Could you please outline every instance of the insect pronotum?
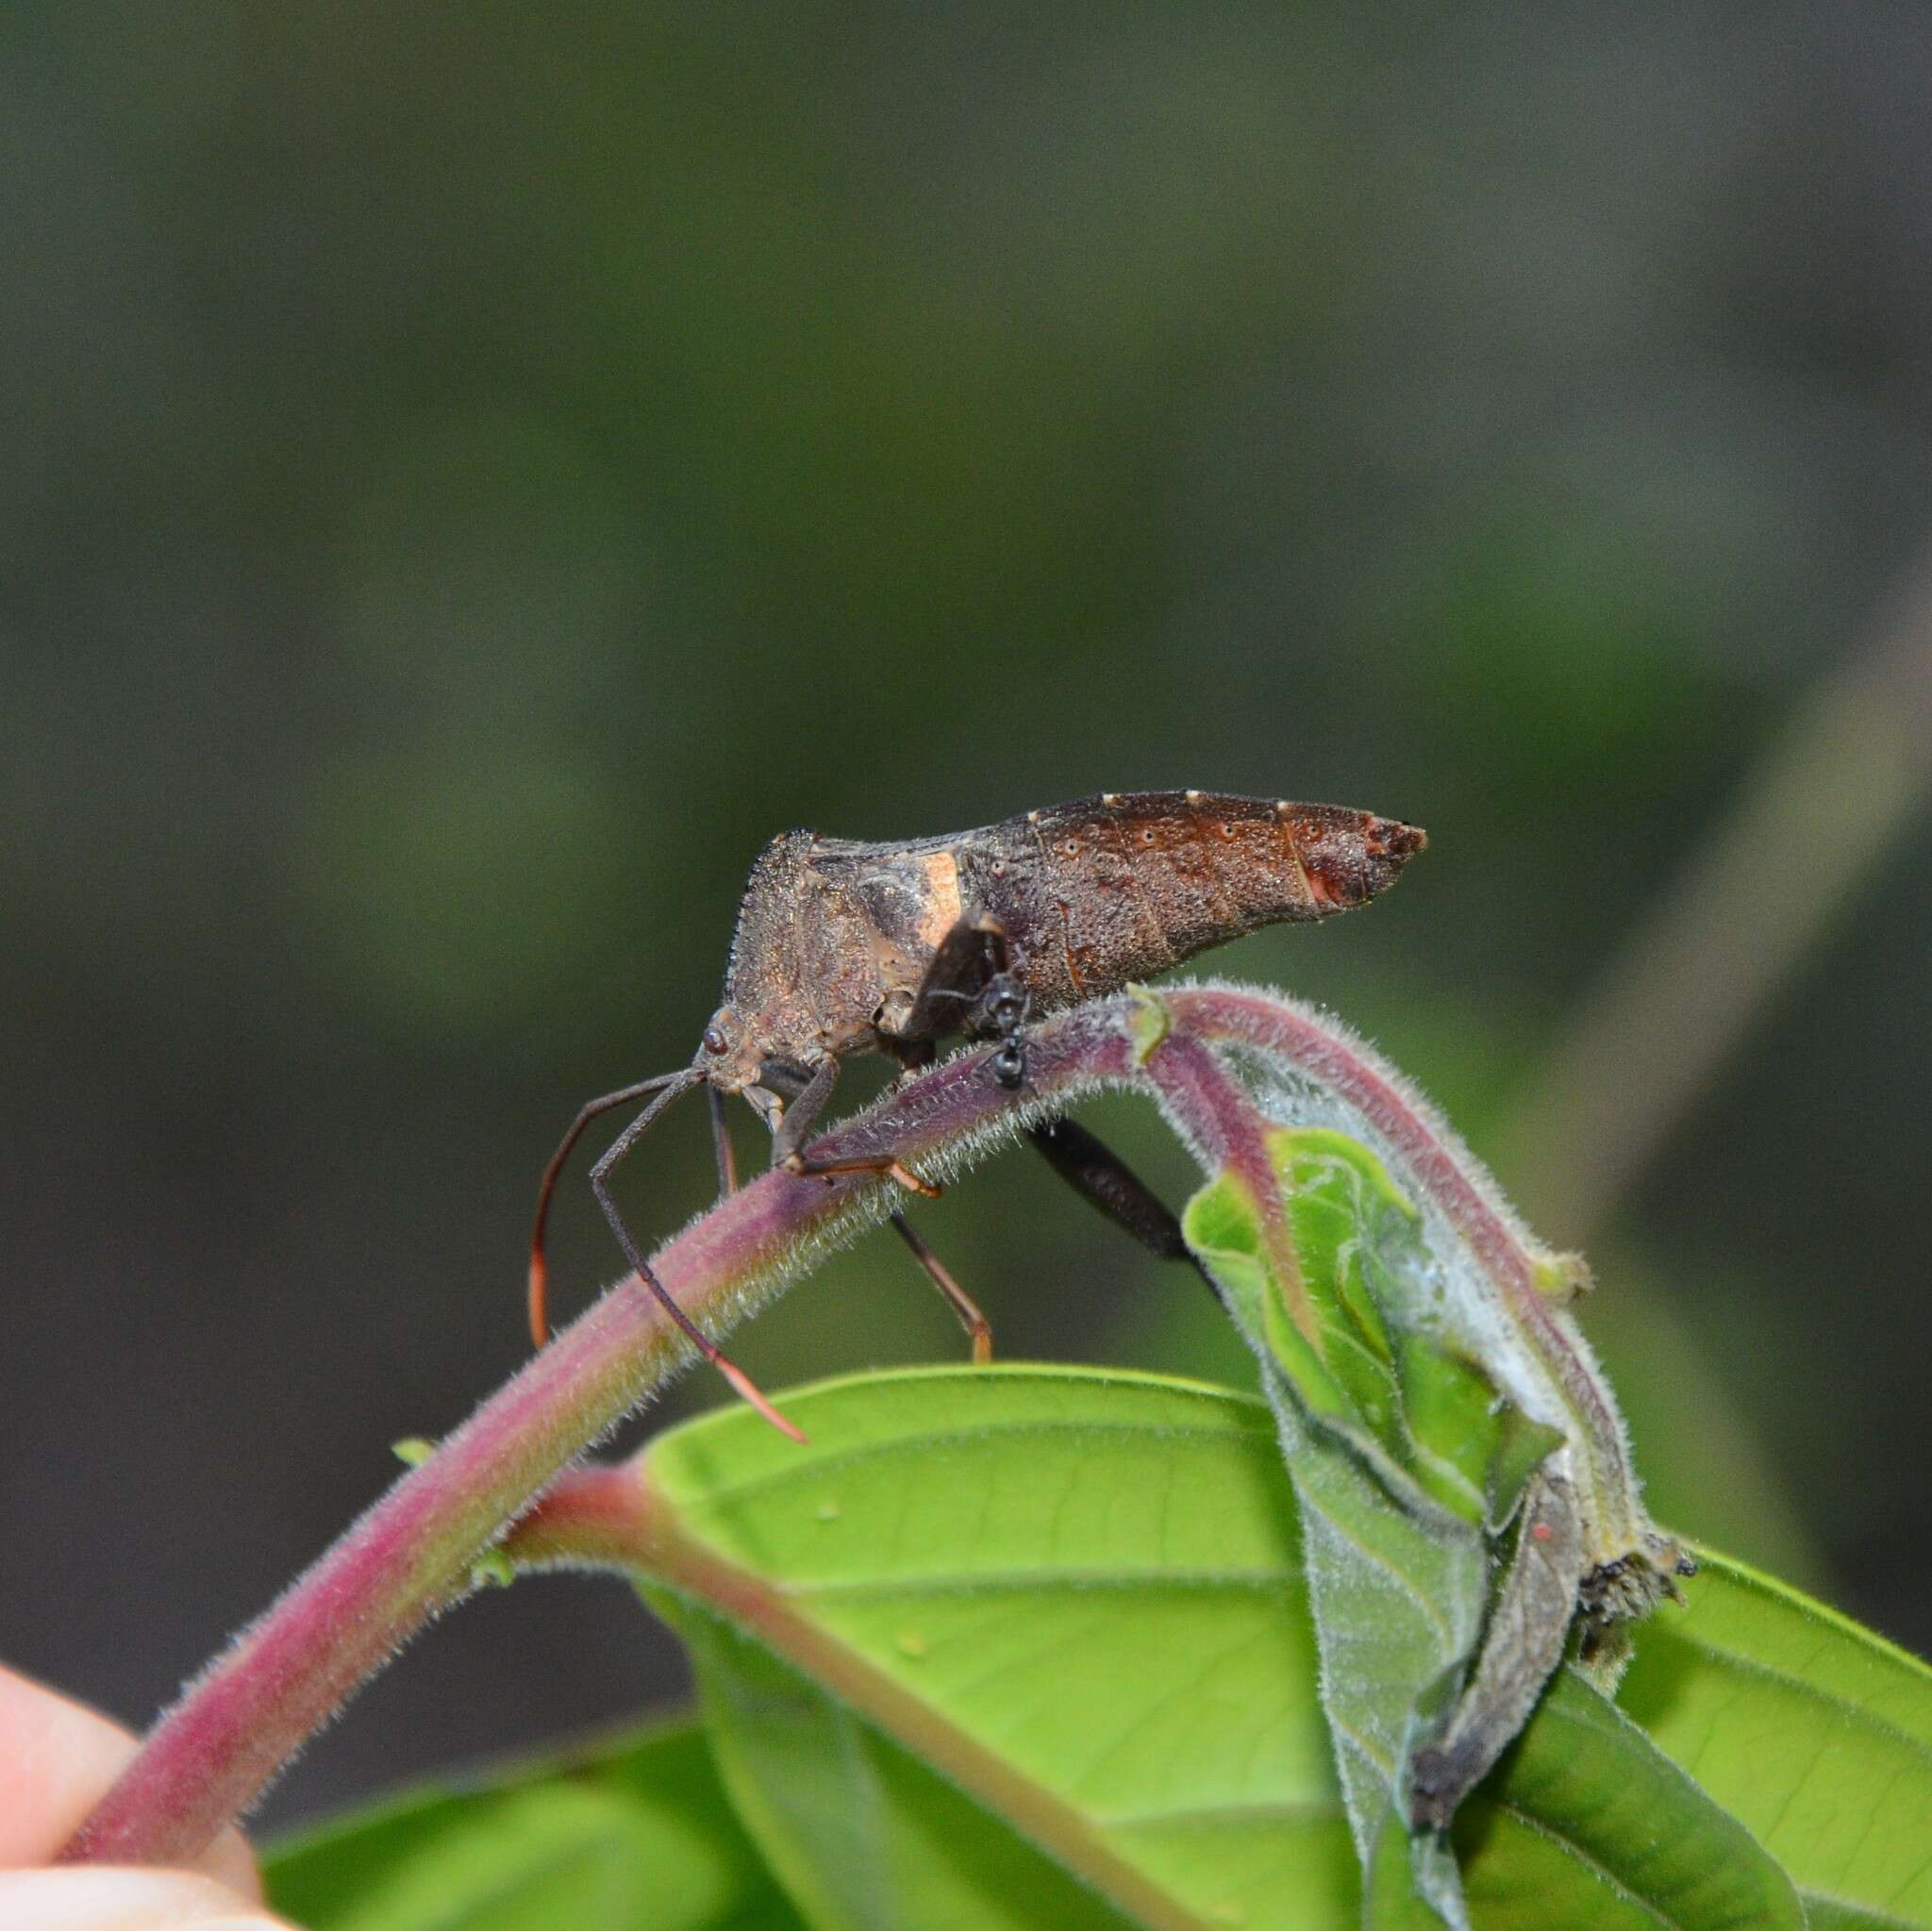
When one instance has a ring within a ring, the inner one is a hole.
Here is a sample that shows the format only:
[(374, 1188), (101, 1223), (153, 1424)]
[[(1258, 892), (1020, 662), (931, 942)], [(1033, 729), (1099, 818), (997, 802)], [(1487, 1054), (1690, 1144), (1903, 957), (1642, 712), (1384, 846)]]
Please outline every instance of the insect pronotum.
[[(961, 833), (900, 843), (863, 843), (792, 830), (772, 841), (754, 864), (741, 902), (721, 1004), (704, 1029), (693, 1062), (587, 1103), (545, 1168), (537, 1200), (528, 1283), (531, 1332), (539, 1346), (548, 1338), (544, 1228), (558, 1173), (584, 1128), (603, 1112), (646, 1102), (591, 1170), (591, 1186), (628, 1261), (694, 1346), (769, 1421), (794, 1437), (795, 1431), (666, 1293), (614, 1205), (608, 1175), (672, 1100), (700, 1085), (708, 1089), (722, 1189), (737, 1184), (722, 1097), (741, 1093), (773, 1132), (774, 1162), (795, 1173), (882, 1172), (913, 1192), (939, 1191), (895, 1159), (813, 1164), (802, 1149), (848, 1055), (878, 1050), (908, 1070), (928, 1063), (947, 1037), (997, 1039), (990, 1074), (1015, 1090), (1024, 1086), (1026, 1020), (1168, 970), (1207, 949), (1274, 922), (1320, 920), (1377, 896), (1427, 841), (1420, 828), (1356, 809), (1187, 791), (1102, 794)], [(1173, 1215), (1106, 1147), (1071, 1121), (1035, 1127), (1030, 1137), (1074, 1189), (1163, 1257), (1189, 1258)], [(973, 1334), (975, 1359), (991, 1356), (984, 1317), (900, 1213), (891, 1222)]]

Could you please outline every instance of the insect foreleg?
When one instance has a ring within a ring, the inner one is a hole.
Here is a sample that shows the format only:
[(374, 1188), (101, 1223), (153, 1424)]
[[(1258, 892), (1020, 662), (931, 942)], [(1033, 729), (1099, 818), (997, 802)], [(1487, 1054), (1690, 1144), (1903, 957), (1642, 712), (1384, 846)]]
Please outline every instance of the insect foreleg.
[(556, 1185), (569, 1156), (590, 1124), (603, 1114), (676, 1083), (679, 1090), (690, 1076), (684, 1069), (641, 1081), (584, 1104), (549, 1160), (541, 1178), (533, 1223), (527, 1286), (528, 1313), (533, 1340), (539, 1348), (546, 1344), (549, 1334), (547, 1319), (547, 1269), (545, 1247), (547, 1218)]
[(701, 1356), (724, 1375), (732, 1388), (766, 1419), (792, 1440), (803, 1442), (807, 1438), (776, 1410), (750, 1378), (717, 1348), (669, 1293), (647, 1262), (624, 1220), (608, 1189), (608, 1174), (634, 1145), (665, 1107), (700, 1079), (696, 1073), (687, 1073), (654, 1097), (640, 1115), (630, 1123), (591, 1170), (591, 1185), (631, 1267)]
[(725, 1114), (724, 1096), (716, 1086), (707, 1086), (721, 1197), (727, 1196), (737, 1190), (738, 1181), (736, 1160)]
[(773, 1138), (773, 1165), (783, 1165), (794, 1173), (801, 1172), (797, 1152), (824, 1109), (836, 1084), (840, 1068), (837, 1057), (829, 1055), (819, 1063), (802, 1088), (791, 1097)]
[(1028, 1129), (1028, 1138), (1059, 1174), (1082, 1197), (1159, 1257), (1190, 1264), (1217, 1294), (1214, 1284), (1188, 1246), (1177, 1219), (1120, 1157), (1091, 1133), (1063, 1117)]

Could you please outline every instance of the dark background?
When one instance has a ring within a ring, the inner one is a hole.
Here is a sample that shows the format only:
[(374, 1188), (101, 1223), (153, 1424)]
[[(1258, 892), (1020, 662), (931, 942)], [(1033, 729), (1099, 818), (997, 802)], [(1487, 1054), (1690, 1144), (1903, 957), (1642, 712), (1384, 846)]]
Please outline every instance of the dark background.
[[(686, 1059), (713, 1004), (743, 870), (765, 837), (795, 823), (862, 838), (949, 830), (1099, 789), (1189, 785), (1355, 803), (1426, 824), (1434, 844), (1387, 903), (1316, 932), (1270, 932), (1213, 962), (1331, 1002), (1435, 1092), (1552, 1241), (1589, 1243), (1602, 1284), (1585, 1317), (1626, 1398), (1657, 1513), (1931, 1649), (1925, 1456), (1928, 837), (1932, 487), (1932, 16), (1917, 6), (1615, 8), (445, 7), (15, 5), (0, 15), (0, 1654), (139, 1723), (392, 1474), (391, 1439), (445, 1430), (523, 1358), (522, 1248), (537, 1169), (580, 1098)], [(400, 1774), (675, 1697), (675, 1652), (616, 1584), (550, 1580), (487, 1596), (436, 1628), (300, 1766), (268, 1813), (283, 1820)], [(1010, 1156), (916, 1216), (992, 1313), (1003, 1351), (1243, 1374), (1205, 1305)], [(883, 1236), (832, 1263), (739, 1340), (765, 1384), (959, 1351), (948, 1316)], [(627, 1170), (639, 1224), (668, 1230), (706, 1198), (709, 1150), (693, 1106)], [(556, 1262), (567, 1309), (615, 1269), (581, 1178), (562, 1197)], [(1188, 1174), (1153, 1123), (1121, 1103), (1108, 1124), (1176, 1198)]]

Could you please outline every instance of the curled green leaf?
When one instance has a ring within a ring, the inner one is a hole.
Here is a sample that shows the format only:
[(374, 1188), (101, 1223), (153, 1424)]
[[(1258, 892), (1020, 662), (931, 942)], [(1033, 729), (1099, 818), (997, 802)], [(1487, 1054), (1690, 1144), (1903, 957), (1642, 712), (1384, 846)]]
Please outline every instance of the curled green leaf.
[[(1588, 1457), (1562, 1390), (1453, 1256), (1431, 1248), (1429, 1223), (1370, 1146), (1329, 1126), (1283, 1124), (1297, 1096), (1289, 1090), (1265, 1112), (1230, 1105), (1222, 1117), (1223, 1168), (1189, 1204), (1183, 1230), (1258, 1358), (1303, 1512), (1310, 1599), (1324, 1662), (1323, 1692), (1355, 1839), (1386, 1917), (1398, 1881), (1390, 1831), (1403, 1838), (1400, 1878), (1413, 1905), (1451, 1926), (1469, 1923), (1444, 1832), (1458, 1805), (1518, 1734), (1560, 1657), (1578, 1607), (1621, 1586), (1629, 1564), (1591, 1569), (1586, 1516), (1568, 1469)], [(1613, 1419), (1607, 1389), (1595, 1396)]]

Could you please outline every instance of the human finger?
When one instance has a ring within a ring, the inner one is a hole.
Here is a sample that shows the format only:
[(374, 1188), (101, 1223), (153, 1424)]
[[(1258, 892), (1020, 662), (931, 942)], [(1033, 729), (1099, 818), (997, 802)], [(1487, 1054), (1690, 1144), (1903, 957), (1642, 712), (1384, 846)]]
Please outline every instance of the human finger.
[[(47, 1864), (57, 1856), (135, 1753), (136, 1742), (125, 1730), (101, 1715), (17, 1673), (0, 1667), (0, 1869)], [(213, 1876), (251, 1902), (260, 1899), (260, 1887), (252, 1854), (239, 1832), (229, 1827), (191, 1867)]]
[(290, 1931), (285, 1921), (274, 1918), (208, 1874), (185, 1871), (76, 1866), (0, 1873), (0, 1923), (9, 1931)]

